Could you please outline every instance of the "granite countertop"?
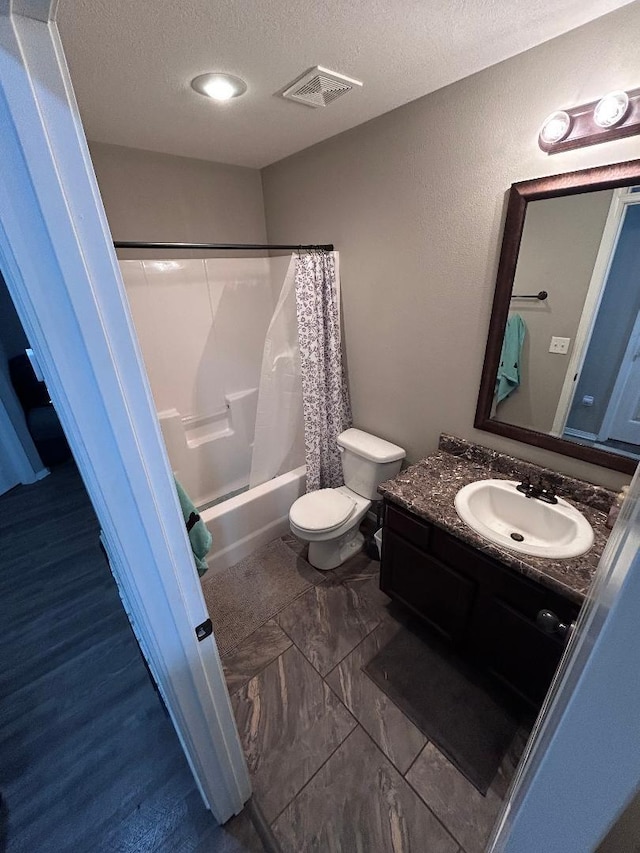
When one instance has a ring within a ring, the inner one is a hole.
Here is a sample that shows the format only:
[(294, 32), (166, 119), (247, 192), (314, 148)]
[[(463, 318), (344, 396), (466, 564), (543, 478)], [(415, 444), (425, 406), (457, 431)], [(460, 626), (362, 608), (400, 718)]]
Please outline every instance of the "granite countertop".
[[(606, 489), (560, 475), (554, 472), (451, 436), (443, 435), (437, 452), (406, 469), (393, 479), (380, 484), (379, 491), (385, 499), (440, 527), (507, 566), (539, 582), (578, 603), (582, 603), (593, 578), (610, 531), (605, 524), (609, 508), (615, 497), (614, 493)], [(595, 536), (593, 547), (585, 554), (574, 558), (554, 560), (526, 555), (497, 546), (477, 534), (458, 517), (454, 505), (455, 494), (464, 486), (477, 480), (490, 478), (520, 480), (527, 476), (537, 479), (541, 474), (551, 481), (557, 493), (583, 513), (593, 528)]]

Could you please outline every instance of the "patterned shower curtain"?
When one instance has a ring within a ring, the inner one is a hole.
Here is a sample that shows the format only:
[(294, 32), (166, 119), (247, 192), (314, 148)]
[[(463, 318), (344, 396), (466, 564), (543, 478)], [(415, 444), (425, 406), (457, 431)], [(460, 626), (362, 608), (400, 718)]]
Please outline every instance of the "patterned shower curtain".
[(323, 488), (333, 488), (343, 484), (341, 458), (336, 439), (339, 434), (351, 425), (351, 407), (342, 362), (340, 327), (339, 282), (334, 252), (314, 251), (297, 256), (295, 279), (296, 303), (302, 379), (307, 488), (308, 492)]

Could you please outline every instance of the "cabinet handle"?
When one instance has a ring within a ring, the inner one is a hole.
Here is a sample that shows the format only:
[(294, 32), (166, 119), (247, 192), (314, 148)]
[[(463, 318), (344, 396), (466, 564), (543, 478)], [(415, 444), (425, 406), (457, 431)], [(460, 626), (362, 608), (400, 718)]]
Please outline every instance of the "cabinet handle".
[(557, 635), (565, 640), (568, 639), (575, 626), (575, 621), (569, 624), (561, 622), (558, 616), (552, 611), (547, 609), (543, 609), (538, 612), (536, 619), (537, 626), (545, 633), (551, 635)]

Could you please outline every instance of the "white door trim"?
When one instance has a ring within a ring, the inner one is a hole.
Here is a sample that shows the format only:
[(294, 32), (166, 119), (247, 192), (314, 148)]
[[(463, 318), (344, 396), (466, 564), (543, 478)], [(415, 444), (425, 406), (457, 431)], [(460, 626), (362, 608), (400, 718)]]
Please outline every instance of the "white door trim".
[(618, 373), (597, 437), (599, 441), (605, 441), (610, 438), (614, 438), (610, 434), (614, 426), (620, 404), (622, 403), (623, 393), (640, 347), (640, 311), (635, 320)]
[(55, 22), (41, 19), (53, 13), (47, 3), (36, 2), (31, 18), (10, 13), (11, 3), (0, 2), (0, 144), (4, 159), (0, 173), (0, 264), (30, 342), (36, 354), (99, 520), (123, 600), (205, 799), (220, 822), (239, 811), (250, 794), (249, 780), (213, 636), (198, 644), (193, 628), (208, 618), (129, 313), (120, 274)]
[(625, 207), (624, 200), (629, 194), (627, 188), (614, 189), (611, 202), (580, 319), (573, 348), (568, 364), (552, 428), (551, 434), (560, 437), (564, 434), (566, 424), (573, 401), (580, 372), (583, 366), (595, 322), (621, 229), (621, 224)]

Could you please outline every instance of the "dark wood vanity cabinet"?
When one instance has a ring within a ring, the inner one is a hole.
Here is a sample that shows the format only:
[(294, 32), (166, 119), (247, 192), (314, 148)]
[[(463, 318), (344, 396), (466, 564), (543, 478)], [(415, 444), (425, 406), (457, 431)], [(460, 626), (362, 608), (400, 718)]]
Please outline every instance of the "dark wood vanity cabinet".
[(458, 648), (467, 657), (471, 657), (519, 695), (534, 705), (540, 704), (548, 688), (563, 651), (565, 641), (560, 636), (547, 634), (537, 626), (536, 617), (541, 610), (547, 609), (555, 613), (561, 622), (569, 624), (578, 616), (578, 605), (483, 554), (455, 537), (390, 503), (386, 503), (381, 568), (381, 589), (392, 598), (402, 603)]

